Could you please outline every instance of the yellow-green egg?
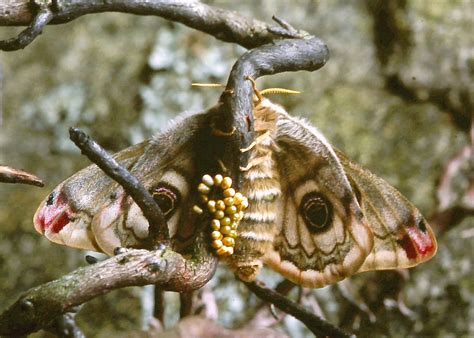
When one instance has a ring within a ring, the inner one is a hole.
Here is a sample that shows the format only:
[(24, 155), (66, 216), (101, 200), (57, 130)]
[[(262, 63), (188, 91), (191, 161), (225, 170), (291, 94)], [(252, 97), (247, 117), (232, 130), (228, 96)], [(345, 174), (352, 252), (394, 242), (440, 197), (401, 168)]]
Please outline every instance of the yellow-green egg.
[(195, 205), (193, 207), (193, 211), (198, 214), (202, 214), (203, 212), (203, 211), (199, 206)]
[(225, 177), (221, 183), (221, 188), (225, 190), (226, 189), (230, 188), (232, 185), (232, 179), (229, 177)]
[[(217, 250), (217, 254), (220, 256), (228, 256), (232, 254), (233, 253), (233, 248), (225, 247), (227, 246), (222, 246)], [(232, 250), (230, 250), (231, 248)]]
[(232, 247), (235, 245), (235, 239), (231, 237), (224, 237), (224, 239), (222, 241), (223, 244), (227, 246)]
[(206, 184), (202, 183), (200, 183), (198, 186), (198, 191), (203, 194), (209, 194), (210, 190), (210, 186), (209, 188)]
[(216, 202), (216, 208), (219, 210), (225, 210), (226, 206), (223, 200), (219, 200), (217, 201)]
[(214, 183), (213, 178), (209, 175), (207, 174), (202, 177), (202, 182), (209, 187), (212, 187)]
[(237, 210), (236, 206), (228, 206), (230, 207), (226, 208), (225, 213), (229, 215), (232, 215), (236, 213), (237, 211)]
[(225, 214), (224, 215), (224, 211), (220, 210), (217, 210), (214, 214), (215, 218), (217, 219), (221, 219), (223, 218)]
[(222, 241), (220, 240), (214, 240), (211, 245), (213, 245), (211, 246), (217, 249), (222, 247), (223, 245)]
[(224, 201), (223, 199), (225, 205), (227, 206), (231, 206), (234, 205), (234, 198), (232, 197), (226, 197), (225, 199), (224, 197)]
[(234, 196), (235, 204), (238, 205), (241, 203), (244, 198), (244, 197), (240, 192), (236, 192), (236, 194)]
[(211, 222), (211, 226), (213, 230), (219, 230), (220, 228), (220, 221), (217, 219), (213, 219)]
[(211, 238), (214, 240), (221, 240), (223, 237), (222, 233), (218, 231), (213, 231), (211, 234)]
[(207, 203), (208, 210), (213, 213), (216, 211), (216, 201), (214, 200), (209, 200)]
[(216, 176), (215, 174), (213, 181), (214, 181), (214, 185), (218, 186), (222, 183), (223, 179), (223, 176), (219, 174), (217, 174)]
[(225, 190), (224, 189), (223, 193), (225, 197), (233, 197), (236, 193), (234, 189), (233, 188), (229, 188)]
[(232, 230), (230, 226), (222, 226), (220, 232), (225, 235), (230, 235), (230, 234)]

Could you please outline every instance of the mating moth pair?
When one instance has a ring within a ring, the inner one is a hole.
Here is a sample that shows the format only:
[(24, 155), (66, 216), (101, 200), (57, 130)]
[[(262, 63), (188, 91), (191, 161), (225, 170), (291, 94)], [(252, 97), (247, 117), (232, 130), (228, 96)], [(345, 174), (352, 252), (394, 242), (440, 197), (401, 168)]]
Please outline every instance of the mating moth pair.
[[(200, 206), (203, 202), (198, 187), (206, 173), (212, 181), (219, 173), (218, 158), (213, 157), (210, 151), (220, 140), (212, 131), (217, 113), (216, 109), (196, 114), (182, 116), (166, 130), (150, 139), (117, 153), (114, 158), (136, 176), (155, 198), (166, 218), (174, 250), (184, 251), (191, 246), (199, 230), (209, 231), (209, 241), (217, 250), (225, 236), (229, 248), (219, 254), (242, 280), (254, 280), (263, 263), (295, 283), (315, 288), (339, 281), (357, 272), (411, 267), (431, 258), (436, 253), (436, 241), (432, 231), (420, 212), (395, 189), (386, 182), (349, 160), (339, 151), (333, 148), (321, 133), (304, 120), (290, 115), (281, 107), (257, 94), (254, 104), (254, 115), (256, 138), (251, 147), (241, 150), (250, 154), (248, 166), (241, 169), (244, 177), (240, 192), (248, 200), (248, 207), (239, 211), (237, 224), (220, 238), (208, 217), (197, 214), (210, 211)], [(118, 183), (109, 178), (95, 165), (91, 165), (64, 181), (43, 201), (34, 217), (35, 228), (53, 242), (78, 248), (103, 252), (112, 255), (115, 247), (140, 247), (148, 235), (148, 223), (139, 208)], [(199, 222), (206, 222), (206, 226), (200, 226)]]

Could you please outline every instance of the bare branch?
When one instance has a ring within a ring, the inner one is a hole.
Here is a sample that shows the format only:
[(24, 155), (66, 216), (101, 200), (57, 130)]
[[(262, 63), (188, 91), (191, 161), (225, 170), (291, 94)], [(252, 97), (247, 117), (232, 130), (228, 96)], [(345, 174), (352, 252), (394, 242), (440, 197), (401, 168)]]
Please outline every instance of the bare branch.
[(183, 317), (191, 316), (193, 313), (193, 304), (194, 292), (190, 292), (188, 293), (180, 293), (180, 318), (185, 318)]
[[(222, 41), (236, 43), (246, 48), (253, 48), (282, 37), (300, 38), (308, 34), (303, 31), (289, 30), (274, 25), (270, 25), (261, 21), (247, 18), (235, 12), (216, 8), (197, 1), (188, 1), (178, 0), (170, 1), (116, 0), (112, 1), (92, 0), (56, 0), (52, 9), (54, 17), (51, 23), (58, 24), (66, 23), (87, 14), (106, 12), (119, 12), (140, 15), (154, 15), (178, 22), (211, 35)], [(35, 16), (28, 0), (14, 0), (6, 4), (2, 4), (0, 8), (0, 14), (9, 13), (0, 17), (0, 25), (24, 25), (30, 23), (31, 17)]]
[(5, 183), (27, 184), (42, 187), (44, 186), (43, 182), (39, 178), (32, 174), (24, 171), (13, 168), (8, 166), (4, 166), (0, 165), (0, 182)]
[(165, 244), (169, 239), (169, 232), (167, 224), (163, 214), (158, 205), (153, 198), (138, 180), (125, 169), (121, 166), (102, 148), (87, 135), (82, 131), (76, 128), (69, 129), (71, 139), (89, 159), (102, 169), (108, 176), (117, 181), (139, 206), (149, 223), (149, 233), (147, 247), (151, 249), (156, 247), (161, 244)]
[(262, 286), (261, 283), (255, 282), (251, 283), (245, 283), (246, 286), (261, 299), (273, 304), (281, 310), (293, 316), (305, 324), (310, 331), (314, 333), (318, 337), (348, 338), (351, 336), (340, 329), (325, 321), (302, 306), (292, 301), (286, 297), (271, 289)]
[(198, 247), (192, 259), (185, 259), (182, 255), (170, 250), (128, 250), (124, 253), (93, 265), (81, 268), (59, 279), (29, 290), (24, 294), (13, 305), (0, 315), (0, 335), (17, 335), (31, 333), (49, 325), (51, 321), (73, 307), (115, 289), (130, 286), (138, 286), (150, 284), (155, 284), (166, 290), (182, 292), (186, 292), (200, 288), (213, 276), (217, 263), (217, 258), (207, 252), (207, 246), (203, 243), (204, 239), (200, 237)]
[(34, 19), (29, 26), (16, 37), (6, 40), (0, 41), (0, 50), (7, 51), (13, 51), (25, 48), (28, 45), (39, 35), (41, 34), (43, 29), (53, 18), (53, 14), (47, 4), (42, 4), (38, 13)]

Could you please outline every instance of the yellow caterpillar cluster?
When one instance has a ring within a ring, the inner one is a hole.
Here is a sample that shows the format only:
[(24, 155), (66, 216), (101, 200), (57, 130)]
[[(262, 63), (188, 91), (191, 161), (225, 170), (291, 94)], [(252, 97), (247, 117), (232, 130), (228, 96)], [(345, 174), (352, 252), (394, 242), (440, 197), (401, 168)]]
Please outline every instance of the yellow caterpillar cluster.
[[(201, 196), (201, 200), (213, 217), (210, 224), (212, 229), (211, 235), (212, 241), (212, 247), (216, 249), (217, 256), (231, 256), (234, 252), (235, 240), (237, 236), (237, 228), (240, 221), (243, 217), (243, 212), (248, 206), (248, 199), (239, 192), (232, 188), (232, 179), (218, 174), (213, 177), (209, 175), (204, 175), (201, 182), (198, 186), (198, 190)], [(192, 208), (196, 213), (201, 214), (204, 212), (200, 206), (196, 205)], [(216, 199), (210, 199), (211, 194)]]

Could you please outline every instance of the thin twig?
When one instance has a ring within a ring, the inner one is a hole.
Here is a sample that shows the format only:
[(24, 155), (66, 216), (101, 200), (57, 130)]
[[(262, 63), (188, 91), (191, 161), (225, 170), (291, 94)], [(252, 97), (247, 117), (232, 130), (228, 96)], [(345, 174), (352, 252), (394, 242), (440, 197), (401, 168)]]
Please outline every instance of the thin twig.
[(194, 292), (189, 292), (187, 293), (180, 293), (180, 318), (185, 318), (183, 317), (191, 316), (193, 313), (193, 304)]
[(158, 287), (155, 287), (154, 292), (154, 304), (153, 317), (157, 319), (160, 323), (163, 328), (164, 326), (165, 303), (164, 295), (164, 291)]
[(139, 181), (124, 168), (118, 164), (112, 156), (110, 155), (87, 135), (82, 131), (76, 128), (70, 128), (69, 131), (71, 140), (79, 147), (84, 154), (110, 177), (119, 183), (132, 198), (142, 211), (149, 223), (149, 234), (148, 239), (150, 243), (145, 247), (152, 248), (156, 248), (161, 244), (165, 244), (169, 239), (169, 232), (167, 224), (162, 211), (152, 197)]
[(347, 338), (352, 336), (315, 315), (304, 307), (292, 301), (286, 297), (271, 289), (265, 287), (256, 282), (246, 283), (244, 284), (261, 299), (273, 304), (281, 310), (293, 316), (305, 324), (308, 329), (318, 337)]
[(36, 16), (29, 26), (18, 35), (17, 37), (6, 40), (0, 41), (0, 50), (7, 51), (13, 51), (25, 48), (28, 45), (39, 35), (41, 34), (44, 27), (52, 20), (54, 16), (50, 8), (46, 5), (42, 5)]
[(35, 185), (33, 186), (43, 187), (44, 185), (42, 181), (36, 176), (30, 173), (17, 169), (8, 166), (4, 166), (0, 165), (0, 182), (5, 183), (22, 184)]

